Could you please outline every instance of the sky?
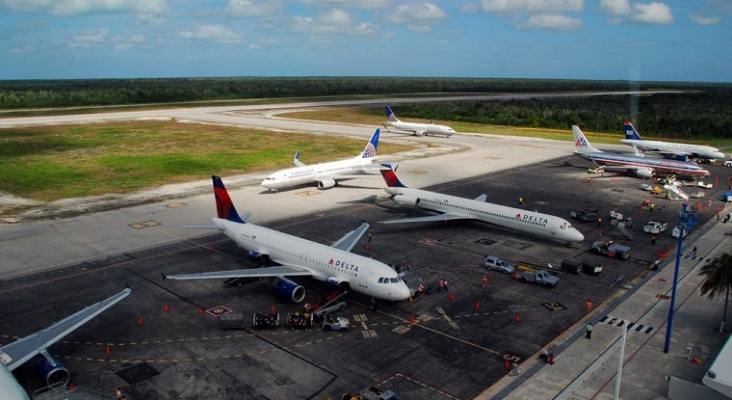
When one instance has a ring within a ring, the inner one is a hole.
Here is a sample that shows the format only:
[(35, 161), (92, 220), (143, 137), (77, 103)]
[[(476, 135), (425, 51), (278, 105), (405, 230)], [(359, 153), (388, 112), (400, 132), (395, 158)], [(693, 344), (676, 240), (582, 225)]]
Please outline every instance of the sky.
[(385, 76), (576, 79), (713, 82), (732, 82), (732, 0), (674, 0), (652, 1), (609, 0), (457, 0), (453, 1), (361, 0), (0, 0), (0, 80), (257, 76)]

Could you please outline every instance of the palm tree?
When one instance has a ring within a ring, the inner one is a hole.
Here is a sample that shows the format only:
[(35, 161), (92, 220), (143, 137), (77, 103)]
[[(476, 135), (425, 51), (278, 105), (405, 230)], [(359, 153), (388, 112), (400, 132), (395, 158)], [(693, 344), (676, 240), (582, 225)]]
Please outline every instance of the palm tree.
[(720, 326), (719, 333), (724, 332), (724, 325), (726, 319), (730, 288), (732, 285), (732, 254), (726, 253), (722, 253), (721, 255), (710, 262), (702, 266), (699, 275), (704, 275), (705, 279), (700, 289), (701, 295), (706, 296), (711, 300), (717, 294), (726, 291), (724, 313)]

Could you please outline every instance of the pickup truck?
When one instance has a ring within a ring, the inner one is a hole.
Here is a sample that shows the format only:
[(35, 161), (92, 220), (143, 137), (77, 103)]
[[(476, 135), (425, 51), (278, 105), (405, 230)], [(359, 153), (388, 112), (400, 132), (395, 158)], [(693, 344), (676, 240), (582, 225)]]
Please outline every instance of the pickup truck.
[(650, 220), (652, 221), (650, 221), (644, 225), (643, 230), (644, 232), (652, 234), (659, 234), (663, 232), (667, 229), (668, 225), (667, 223), (662, 223), (658, 221)]
[(560, 279), (558, 277), (551, 274), (547, 271), (543, 270), (537, 270), (525, 271), (519, 270), (514, 272), (513, 277), (518, 280), (522, 282), (527, 282), (536, 284), (544, 286), (548, 288), (552, 288), (558, 284)]
[(605, 255), (611, 258), (617, 258), (623, 260), (628, 260), (631, 256), (631, 248), (627, 246), (621, 245), (615, 243), (611, 240), (600, 240), (593, 242), (590, 246), (590, 253), (600, 255)]

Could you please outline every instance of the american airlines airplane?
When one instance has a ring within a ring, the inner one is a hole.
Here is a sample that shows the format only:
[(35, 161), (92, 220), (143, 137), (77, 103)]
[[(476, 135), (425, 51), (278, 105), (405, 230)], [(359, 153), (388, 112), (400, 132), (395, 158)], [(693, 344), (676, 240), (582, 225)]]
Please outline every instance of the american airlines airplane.
[(264, 256), (273, 262), (275, 266), (248, 269), (163, 276), (163, 279), (186, 280), (205, 279), (255, 278), (266, 277), (273, 278), (275, 287), (278, 293), (297, 303), (305, 299), (305, 288), (285, 277), (290, 276), (310, 276), (315, 279), (337, 285), (349, 286), (351, 290), (380, 299), (395, 301), (407, 300), (410, 296), (410, 291), (406, 284), (398, 276), (396, 271), (384, 263), (350, 252), (369, 227), (369, 223), (363, 223), (356, 229), (348, 233), (331, 246), (325, 245), (245, 222), (250, 213), (239, 216), (220, 177), (212, 176), (218, 216), (212, 218), (213, 226), (255, 257)]
[(131, 289), (127, 288), (121, 292), (107, 299), (87, 307), (80, 311), (38, 332), (19, 339), (0, 348), (0, 400), (29, 400), (28, 394), (12, 375), (12, 371), (37, 355), (41, 354), (40, 365), (46, 384), (50, 387), (63, 387), (69, 382), (70, 376), (69, 372), (63, 364), (54, 358), (47, 352), (47, 348), (126, 297), (131, 293)]
[(621, 139), (622, 143), (633, 146), (640, 150), (645, 151), (661, 153), (666, 157), (681, 160), (685, 160), (689, 156), (693, 157), (711, 159), (726, 159), (726, 157), (719, 149), (706, 145), (699, 145), (659, 141), (643, 140), (630, 121), (626, 120), (624, 122), (625, 139)]
[(279, 189), (315, 182), (320, 189), (328, 189), (336, 186), (339, 181), (370, 176), (363, 171), (381, 168), (373, 163), (376, 159), (380, 129), (376, 129), (362, 153), (354, 158), (308, 166), (299, 160), (299, 151), (295, 154), (294, 162), (296, 167), (278, 171), (270, 174), (260, 185), (275, 192)]
[(709, 176), (709, 171), (694, 163), (635, 155), (618, 153), (603, 152), (593, 147), (587, 140), (583, 133), (578, 126), (574, 125), (572, 127), (574, 137), (575, 147), (574, 154), (592, 162), (597, 166), (602, 166), (607, 171), (618, 171), (634, 175), (641, 178), (650, 178), (656, 173), (704, 176)]
[(413, 132), (414, 136), (426, 136), (431, 134), (444, 135), (448, 137), (455, 133), (454, 129), (448, 126), (432, 124), (403, 122), (398, 119), (389, 106), (386, 106), (387, 120), (385, 127), (392, 127), (396, 129)]
[(388, 164), (383, 164), (390, 169), (380, 171), (388, 187), (384, 190), (398, 203), (412, 206), (441, 213), (437, 215), (385, 221), (380, 222), (386, 224), (426, 222), (473, 219), (542, 237), (570, 243), (584, 240), (584, 236), (566, 220), (555, 216), (540, 213), (486, 202), (487, 195), (483, 194), (473, 200), (438, 193), (424, 190), (407, 188), (398, 178), (395, 167)]

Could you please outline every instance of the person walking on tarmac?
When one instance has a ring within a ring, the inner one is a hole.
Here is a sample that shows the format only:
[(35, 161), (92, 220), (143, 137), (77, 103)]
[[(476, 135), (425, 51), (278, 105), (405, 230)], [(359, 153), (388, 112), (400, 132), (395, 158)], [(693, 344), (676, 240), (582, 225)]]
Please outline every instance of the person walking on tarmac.
[(586, 326), (586, 337), (587, 339), (591, 339), (591, 337), (593, 329), (592, 325), (589, 322)]

